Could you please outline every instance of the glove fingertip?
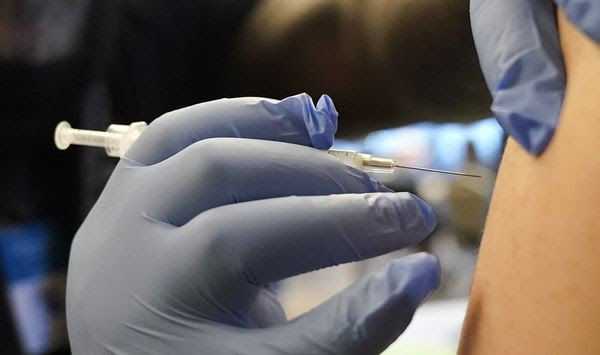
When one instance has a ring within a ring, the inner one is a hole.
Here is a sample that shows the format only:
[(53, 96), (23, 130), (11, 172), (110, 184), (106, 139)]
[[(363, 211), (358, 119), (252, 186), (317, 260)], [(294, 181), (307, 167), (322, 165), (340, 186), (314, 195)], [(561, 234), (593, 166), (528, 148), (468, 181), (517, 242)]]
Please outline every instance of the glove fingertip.
[[(337, 131), (337, 123), (338, 113), (331, 98), (326, 95), (322, 95), (318, 101), (316, 106), (311, 107), (311, 114), (305, 117), (306, 122), (313, 147), (319, 149), (329, 149), (333, 144), (335, 132)], [(309, 102), (312, 104), (312, 100)]]
[(388, 312), (381, 312), (381, 310), (396, 312), (396, 316), (411, 319), (415, 311), (427, 296), (439, 287), (441, 275), (439, 260), (432, 254), (421, 252), (391, 262), (385, 272), (384, 276), (387, 280), (389, 296), (387, 303), (388, 305), (379, 310), (381, 315)]
[(338, 118), (339, 114), (337, 110), (334, 105), (333, 101), (329, 95), (323, 94), (319, 99), (317, 103), (316, 108), (318, 112), (322, 112), (327, 115), (330, 123), (331, 129), (332, 127), (334, 134), (337, 129)]
[(279, 103), (294, 113), (302, 115), (312, 147), (319, 149), (329, 149), (333, 143), (335, 133), (337, 129), (337, 121), (338, 113), (330, 97), (324, 94), (320, 99), (315, 107), (312, 98), (305, 93), (289, 97)]
[(499, 113), (493, 107), (497, 120), (507, 133), (517, 141), (525, 150), (534, 155), (538, 155), (542, 153), (551, 141), (555, 131), (554, 127), (558, 121), (559, 112), (547, 112), (545, 116), (548, 122), (542, 122), (534, 117), (525, 117), (518, 112), (512, 112), (506, 115)]
[(440, 269), (438, 260), (435, 256), (425, 253), (418, 253), (404, 258), (392, 261), (388, 266), (379, 276), (375, 275), (375, 279), (382, 278), (379, 284), (380, 302), (356, 322), (354, 332), (360, 340), (358, 347), (384, 349), (404, 331), (412, 319), (417, 308), (429, 294), (439, 287), (440, 277)]
[(405, 288), (410, 290), (409, 295), (415, 309), (430, 293), (439, 287), (441, 276), (441, 270), (439, 260), (436, 256), (425, 252), (420, 252), (392, 262), (389, 274), (390, 277), (397, 277), (399, 273), (411, 275), (409, 286)]
[[(492, 109), (496, 118), (503, 129), (531, 154), (538, 155), (544, 151), (551, 139), (558, 123), (564, 97), (565, 77), (561, 69), (563, 64), (559, 57), (549, 61), (553, 56), (540, 50), (514, 60), (512, 67), (517, 67), (519, 70), (506, 70), (494, 91)], [(520, 73), (513, 76), (513, 72)]]
[(425, 225), (428, 230), (428, 234), (433, 232), (437, 226), (437, 217), (432, 207), (422, 199), (418, 197), (413, 195), (417, 202), (425, 222)]
[(402, 229), (413, 237), (413, 242), (417, 243), (432, 233), (437, 226), (437, 217), (434, 211), (430, 205), (416, 195), (406, 192), (402, 192), (400, 193), (396, 193), (391, 196), (397, 209), (397, 215), (400, 219)]

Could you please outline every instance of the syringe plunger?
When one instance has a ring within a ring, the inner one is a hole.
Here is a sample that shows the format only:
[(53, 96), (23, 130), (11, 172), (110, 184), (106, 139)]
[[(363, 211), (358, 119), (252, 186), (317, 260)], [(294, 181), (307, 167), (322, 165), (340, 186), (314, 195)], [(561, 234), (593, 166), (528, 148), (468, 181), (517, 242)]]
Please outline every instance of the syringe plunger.
[(89, 130), (73, 129), (68, 122), (62, 121), (56, 127), (54, 135), (55, 144), (59, 149), (64, 150), (68, 148), (71, 144), (100, 147), (104, 147), (106, 151), (107, 155), (114, 157), (122, 157), (129, 148), (141, 134), (148, 125), (144, 122), (134, 122), (129, 125), (125, 125), (113, 124), (109, 126), (106, 132)]

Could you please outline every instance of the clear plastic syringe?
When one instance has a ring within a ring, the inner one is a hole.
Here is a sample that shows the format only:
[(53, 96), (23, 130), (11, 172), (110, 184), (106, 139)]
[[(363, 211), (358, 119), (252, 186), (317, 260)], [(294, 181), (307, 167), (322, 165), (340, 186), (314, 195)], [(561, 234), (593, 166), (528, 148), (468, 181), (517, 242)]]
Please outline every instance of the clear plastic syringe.
[[(72, 144), (87, 146), (104, 147), (108, 156), (117, 157), (122, 157), (147, 126), (146, 122), (134, 122), (129, 125), (125, 125), (113, 124), (109, 126), (106, 132), (90, 130), (73, 129), (68, 122), (62, 121), (56, 127), (54, 134), (55, 145), (61, 150), (65, 150)], [(458, 172), (426, 168), (402, 165), (398, 164), (392, 159), (373, 156), (369, 154), (359, 153), (354, 151), (331, 149), (326, 152), (341, 160), (346, 164), (362, 170), (366, 172), (385, 173), (392, 173), (398, 168), (424, 171), (470, 177), (475, 177), (479, 178), (482, 176)]]
[(62, 121), (55, 127), (54, 137), (54, 141), (57, 148), (65, 151), (71, 144), (87, 146), (101, 147), (105, 148), (107, 155), (113, 157), (122, 157), (130, 147), (141, 134), (147, 126), (147, 123), (142, 121), (138, 122), (134, 122), (129, 125), (111, 124), (105, 132), (101, 131), (75, 129), (66, 121)]

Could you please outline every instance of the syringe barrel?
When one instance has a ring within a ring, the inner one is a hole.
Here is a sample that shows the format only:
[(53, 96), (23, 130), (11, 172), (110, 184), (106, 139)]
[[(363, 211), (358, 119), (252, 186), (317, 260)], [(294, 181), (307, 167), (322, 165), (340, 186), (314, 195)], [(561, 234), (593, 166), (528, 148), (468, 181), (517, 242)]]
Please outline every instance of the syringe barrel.
[(90, 146), (101, 147), (105, 148), (108, 154), (112, 156), (118, 156), (120, 141), (123, 135), (120, 133), (112, 133), (98, 131), (77, 129), (72, 128), (68, 122), (62, 121), (56, 127), (54, 136), (55, 144), (58, 148), (63, 150), (68, 148), (72, 144)]
[(394, 161), (391, 159), (375, 157), (369, 154), (360, 153), (353, 151), (332, 149), (327, 152), (333, 156), (341, 160), (348, 165), (358, 168), (366, 172), (389, 173), (393, 173), (394, 169)]

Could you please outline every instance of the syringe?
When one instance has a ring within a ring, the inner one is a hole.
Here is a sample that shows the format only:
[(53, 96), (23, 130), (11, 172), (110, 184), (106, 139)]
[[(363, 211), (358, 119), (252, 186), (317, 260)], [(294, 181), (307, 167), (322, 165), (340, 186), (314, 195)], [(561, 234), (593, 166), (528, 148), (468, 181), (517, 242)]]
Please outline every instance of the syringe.
[[(68, 122), (62, 121), (56, 127), (54, 134), (55, 145), (61, 150), (65, 150), (72, 144), (87, 146), (104, 147), (108, 156), (117, 157), (122, 157), (147, 126), (146, 121), (134, 122), (129, 125), (125, 125), (113, 124), (109, 126), (106, 132), (90, 130), (73, 129)], [(346, 164), (362, 170), (366, 172), (385, 173), (392, 173), (398, 168), (455, 175), (467, 177), (474, 177), (479, 178), (482, 176), (458, 172), (403, 165), (397, 163), (392, 159), (373, 156), (369, 154), (346, 150), (330, 149), (327, 153), (341, 160)]]
[(369, 154), (355, 152), (355, 151), (331, 149), (327, 153), (341, 160), (348, 165), (350, 165), (360, 169), (366, 172), (385, 173), (393, 173), (396, 168), (408, 169), (447, 174), (469, 177), (474, 177), (479, 178), (482, 176), (459, 172), (435, 169), (411, 166), (403, 165), (397, 163), (392, 159), (388, 158), (376, 157)]
[(55, 145), (58, 149), (65, 150), (72, 144), (86, 146), (102, 147), (105, 148), (107, 155), (113, 157), (122, 157), (130, 147), (141, 134), (147, 126), (147, 123), (142, 121), (138, 122), (134, 122), (129, 125), (111, 124), (105, 132), (101, 131), (76, 129), (72, 128), (70, 124), (66, 121), (62, 121), (55, 127), (54, 138)]

